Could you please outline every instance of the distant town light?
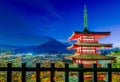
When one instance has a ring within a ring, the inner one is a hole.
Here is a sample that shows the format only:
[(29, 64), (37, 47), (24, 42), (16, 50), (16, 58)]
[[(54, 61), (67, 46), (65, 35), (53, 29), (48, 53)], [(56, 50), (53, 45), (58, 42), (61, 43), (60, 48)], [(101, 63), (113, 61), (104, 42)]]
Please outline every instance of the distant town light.
[(28, 53), (25, 55), (33, 55), (33, 53)]

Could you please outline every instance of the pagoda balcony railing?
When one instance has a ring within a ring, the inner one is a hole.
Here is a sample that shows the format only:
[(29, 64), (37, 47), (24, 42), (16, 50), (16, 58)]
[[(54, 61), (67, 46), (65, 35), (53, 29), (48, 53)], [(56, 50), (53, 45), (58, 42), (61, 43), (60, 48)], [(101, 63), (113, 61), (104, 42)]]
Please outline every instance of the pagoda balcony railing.
[(96, 54), (97, 55), (99, 53), (95, 52), (97, 53), (93, 52), (81, 52), (83, 53), (79, 52), (75, 52), (75, 54), (89, 54), (87, 55), (92, 54)]
[(79, 41), (75, 42), (77, 43), (98, 43), (98, 41), (90, 40), (81, 40)]

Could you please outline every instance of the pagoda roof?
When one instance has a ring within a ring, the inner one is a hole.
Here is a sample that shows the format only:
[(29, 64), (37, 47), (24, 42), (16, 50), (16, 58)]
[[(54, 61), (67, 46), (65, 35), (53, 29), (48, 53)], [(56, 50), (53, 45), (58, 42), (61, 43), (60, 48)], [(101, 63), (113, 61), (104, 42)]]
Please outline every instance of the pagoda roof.
[(68, 39), (71, 40), (75, 39), (81, 36), (99, 36), (100, 38), (106, 36), (110, 35), (110, 32), (94, 32), (90, 31), (86, 30), (88, 31), (81, 31), (83, 32), (79, 31), (74, 31), (70, 38)]
[(115, 57), (108, 56), (104, 56), (99, 54), (83, 54), (79, 55), (75, 55), (67, 57), (68, 59), (72, 58), (70, 59), (83, 60), (115, 60)]
[(73, 46), (68, 47), (68, 49), (72, 49), (80, 47), (112, 47), (112, 44), (108, 44), (96, 43), (77, 43), (75, 44), (71, 45)]
[(77, 46), (83, 46), (88, 47), (86, 46), (91, 47), (95, 47), (93, 46), (100, 47), (111, 46), (112, 48), (112, 44), (108, 44), (98, 43), (76, 43), (72, 45)]
[(85, 31), (79, 32), (81, 31), (74, 31), (74, 33), (81, 34), (110, 34), (110, 32), (95, 32), (89, 31)]

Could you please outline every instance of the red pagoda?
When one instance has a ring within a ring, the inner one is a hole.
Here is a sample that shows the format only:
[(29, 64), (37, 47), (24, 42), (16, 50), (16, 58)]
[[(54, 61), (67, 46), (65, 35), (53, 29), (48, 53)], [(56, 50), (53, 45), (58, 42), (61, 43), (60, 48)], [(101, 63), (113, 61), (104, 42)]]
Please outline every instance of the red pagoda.
[(86, 6), (84, 6), (84, 28), (82, 32), (76, 31), (75, 30), (69, 39), (69, 41), (74, 40), (76, 41), (73, 45), (67, 48), (69, 50), (73, 50), (71, 49), (75, 50), (75, 51), (74, 55), (68, 57), (68, 58), (72, 58), (74, 64), (78, 64), (78, 63), (82, 64), (80, 63), (84, 64), (85, 67), (89, 67), (89, 66), (91, 67), (93, 63), (95, 63), (99, 66), (101, 65), (98, 62), (98, 60), (115, 60), (115, 58), (113, 57), (111, 57), (100, 55), (101, 54), (97, 51), (100, 50), (102, 48), (112, 48), (112, 44), (108, 44), (98, 43), (98, 41), (99, 39), (110, 35), (110, 32), (93, 32), (88, 30), (87, 25), (87, 13)]

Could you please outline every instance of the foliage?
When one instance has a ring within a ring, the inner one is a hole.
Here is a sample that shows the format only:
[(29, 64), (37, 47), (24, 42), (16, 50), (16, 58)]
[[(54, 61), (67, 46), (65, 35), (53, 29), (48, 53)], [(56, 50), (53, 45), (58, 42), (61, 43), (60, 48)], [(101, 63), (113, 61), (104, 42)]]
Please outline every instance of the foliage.
[(116, 60), (112, 62), (112, 67), (116, 68), (120, 68), (120, 49), (115, 51), (114, 51), (107, 55), (107, 56), (111, 56), (116, 57)]
[[(50, 65), (52, 61), (48, 60), (45, 61), (47, 62), (42, 62), (42, 64), (40, 60), (41, 60), (38, 56), (36, 57), (37, 56), (32, 56), (26, 55), (28, 56), (23, 56), (19, 55), (13, 56), (3, 54), (1, 55), (0, 56), (0, 67), (6, 67), (7, 65), (7, 63), (12, 63), (13, 67), (20, 67), (21, 65), (21, 63), (27, 63), (27, 66), (31, 67), (35, 67), (36, 62), (37, 63), (41, 63), (41, 66), (44, 67), (50, 67)], [(40, 72), (40, 76), (41, 76), (40, 78), (41, 82), (50, 82), (50, 78), (51, 74), (49, 71), (45, 71), (43, 72), (44, 71)], [(55, 76), (54, 78), (55, 82), (64, 82), (65, 78), (65, 76), (64, 78), (65, 72), (63, 72), (55, 71)], [(22, 82), (21, 79), (21, 72), (15, 71), (17, 72), (12, 72), (12, 82)], [(36, 78), (36, 72), (27, 72), (27, 82), (35, 82)], [(73, 73), (72, 72), (69, 76), (70, 82), (77, 82), (78, 79), (77, 76)], [(7, 78), (6, 72), (0, 72), (0, 82), (6, 82), (6, 78)], [(58, 67), (60, 68), (64, 68), (65, 64), (64, 66), (64, 62), (60, 61), (55, 61), (54, 64), (55, 62), (55, 67), (58, 68)], [(114, 68), (116, 64), (117, 66), (115, 67), (120, 67), (120, 66), (119, 62), (120, 63), (119, 59), (120, 61), (119, 57), (118, 57), (117, 61), (113, 62), (113, 64)], [(117, 53), (118, 55), (116, 56), (119, 56), (119, 54), (118, 53), (120, 52), (114, 52), (112, 53), (111, 54), (111, 55), (109, 54), (110, 57), (112, 55), (112, 56)], [(78, 66), (74, 65), (71, 65), (69, 66), (70, 68), (73, 67), (71, 68), (75, 67), (75, 68)], [(113, 77), (114, 81), (114, 82), (116, 82), (120, 79), (116, 79), (116, 81), (115, 81), (115, 77)]]
[[(0, 67), (7, 67), (7, 63), (12, 63), (12, 66), (15, 67), (20, 67), (22, 62), (27, 63), (27, 66), (34, 67), (35, 67), (36, 62), (37, 63), (40, 63), (39, 58), (32, 58), (32, 56), (26, 56), (22, 58), (21, 55), (11, 56), (3, 54), (1, 55), (0, 56)], [(41, 82), (50, 82), (50, 77), (51, 73), (48, 71), (44, 71), (40, 72), (40, 74), (41, 77), (40, 78)], [(55, 71), (55, 76), (54, 78), (56, 82), (64, 82), (64, 72), (61, 72)], [(22, 82), (21, 79), (21, 72), (15, 71), (17, 72), (12, 72), (12, 82)], [(27, 82), (35, 82), (36, 78), (36, 72), (27, 72)], [(6, 78), (7, 78), (6, 72), (0, 72), (0, 82), (6, 82)], [(55, 67), (58, 68), (58, 67), (63, 68), (64, 66), (64, 62), (60, 61), (56, 61), (55, 63)], [(43, 65), (41, 66), (46, 67), (50, 67), (51, 61), (48, 61), (41, 64)]]

